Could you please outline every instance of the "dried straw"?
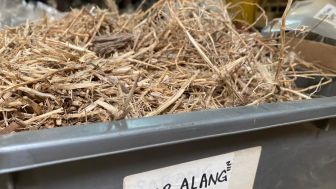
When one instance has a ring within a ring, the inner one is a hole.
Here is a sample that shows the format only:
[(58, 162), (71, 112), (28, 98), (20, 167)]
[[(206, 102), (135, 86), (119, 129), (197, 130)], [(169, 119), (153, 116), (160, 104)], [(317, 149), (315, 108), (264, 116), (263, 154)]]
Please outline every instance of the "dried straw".
[(295, 86), (295, 78), (317, 76), (333, 76), (310, 64), (303, 61), (276, 40), (264, 39), (258, 32), (249, 32), (250, 24), (241, 29), (235, 27), (228, 12), (229, 6), (216, 0), (204, 1), (196, 0), (182, 1), (168, 1), (162, 0), (145, 12), (139, 11), (131, 15), (117, 15), (117, 11), (99, 10), (89, 11), (85, 9), (72, 11), (65, 17), (56, 21), (46, 19), (37, 23), (30, 23), (14, 28), (7, 28), (0, 32), (0, 118), (0, 128), (4, 128), (2, 133), (80, 124), (157, 115), (191, 111), (306, 99), (312, 98), (308, 91), (315, 91), (330, 80), (326, 79), (308, 89), (300, 89)]

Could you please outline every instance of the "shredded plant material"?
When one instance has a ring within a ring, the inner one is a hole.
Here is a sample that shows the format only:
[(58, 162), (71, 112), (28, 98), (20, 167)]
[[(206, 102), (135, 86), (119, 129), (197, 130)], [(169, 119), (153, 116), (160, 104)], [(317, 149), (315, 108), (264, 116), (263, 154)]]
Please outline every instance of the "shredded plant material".
[[(145, 12), (139, 11), (130, 15), (119, 15), (115, 12), (104, 10), (74, 10), (60, 20), (51, 21), (46, 18), (40, 22), (27, 24), (14, 28), (7, 28), (0, 32), (0, 132), (5, 133), (24, 130), (31, 130), (89, 123), (134, 118), (200, 110), (260, 104), (265, 103), (310, 99), (313, 94), (305, 93), (308, 89), (298, 89), (294, 82), (298, 77), (327, 76), (321, 69), (303, 61), (274, 39), (264, 39), (259, 32), (251, 31), (252, 25), (238, 30), (228, 12), (233, 5), (220, 3), (216, 0), (204, 1), (197, 0), (182, 1), (168, 1), (162, 0)], [(317, 85), (309, 88), (309, 92), (329, 82), (328, 78), (326, 78)]]

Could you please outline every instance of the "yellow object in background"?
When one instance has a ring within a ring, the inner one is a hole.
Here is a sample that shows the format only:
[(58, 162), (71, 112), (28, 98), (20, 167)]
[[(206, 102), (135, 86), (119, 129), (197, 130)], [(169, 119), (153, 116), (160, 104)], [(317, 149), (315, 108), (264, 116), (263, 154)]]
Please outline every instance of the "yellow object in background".
[(248, 2), (246, 3), (244, 3), (239, 7), (243, 8), (243, 14), (240, 14), (239, 17), (241, 19), (243, 19), (250, 23), (252, 23), (254, 22), (257, 8), (255, 5), (249, 4), (248, 3), (259, 3), (259, 0), (227, 0), (227, 3), (229, 3), (229, 2), (233, 4), (241, 2)]
[[(256, 6), (251, 4), (258, 3), (264, 10), (265, 11), (268, 18), (268, 20), (273, 20), (272, 19), (281, 17), (285, 9), (287, 4), (287, 0), (226, 0), (227, 3), (232, 3), (233, 5), (237, 3), (239, 3), (242, 5), (232, 10), (235, 11), (240, 11), (240, 14), (236, 16), (238, 17), (236, 18), (244, 20), (251, 24), (252, 23), (258, 18), (260, 14), (262, 14), (261, 10)], [(264, 26), (264, 23), (262, 18), (261, 21), (256, 24), (258, 25)]]

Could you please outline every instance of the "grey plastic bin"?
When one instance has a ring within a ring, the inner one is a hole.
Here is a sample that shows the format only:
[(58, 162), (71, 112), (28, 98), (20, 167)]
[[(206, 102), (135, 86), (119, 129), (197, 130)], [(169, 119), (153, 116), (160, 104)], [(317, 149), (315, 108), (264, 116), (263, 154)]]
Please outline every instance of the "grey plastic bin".
[[(268, 189), (272, 188), (291, 189), (331, 189), (336, 188), (336, 124), (329, 120), (336, 117), (336, 97), (326, 97), (296, 102), (278, 103), (247, 107), (242, 107), (162, 116), (89, 125), (19, 133), (10, 135), (0, 136), (0, 189), (122, 189), (123, 178), (129, 175), (176, 164), (256, 146), (263, 146), (254, 186), (255, 189)], [(323, 95), (334, 96), (336, 88), (333, 84), (322, 90)]]

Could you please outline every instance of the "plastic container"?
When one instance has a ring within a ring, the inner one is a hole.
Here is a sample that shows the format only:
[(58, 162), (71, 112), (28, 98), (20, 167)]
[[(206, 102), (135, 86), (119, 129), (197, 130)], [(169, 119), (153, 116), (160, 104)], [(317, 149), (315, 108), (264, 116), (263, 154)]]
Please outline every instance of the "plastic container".
[[(336, 117), (336, 97), (326, 97), (303, 101), (267, 104), (257, 106), (243, 107), (160, 116), (98, 124), (19, 133), (10, 135), (0, 136), (0, 189), (57, 189), (61, 188), (72, 189), (119, 189), (123, 187), (123, 178), (129, 175), (199, 159), (257, 146), (262, 146), (262, 152), (253, 188), (294, 188), (298, 189), (333, 188), (336, 184), (336, 142), (336, 123), (327, 121)], [(335, 96), (336, 86), (334, 82), (320, 92), (322, 96)], [(310, 84), (301, 82), (301, 86)]]

